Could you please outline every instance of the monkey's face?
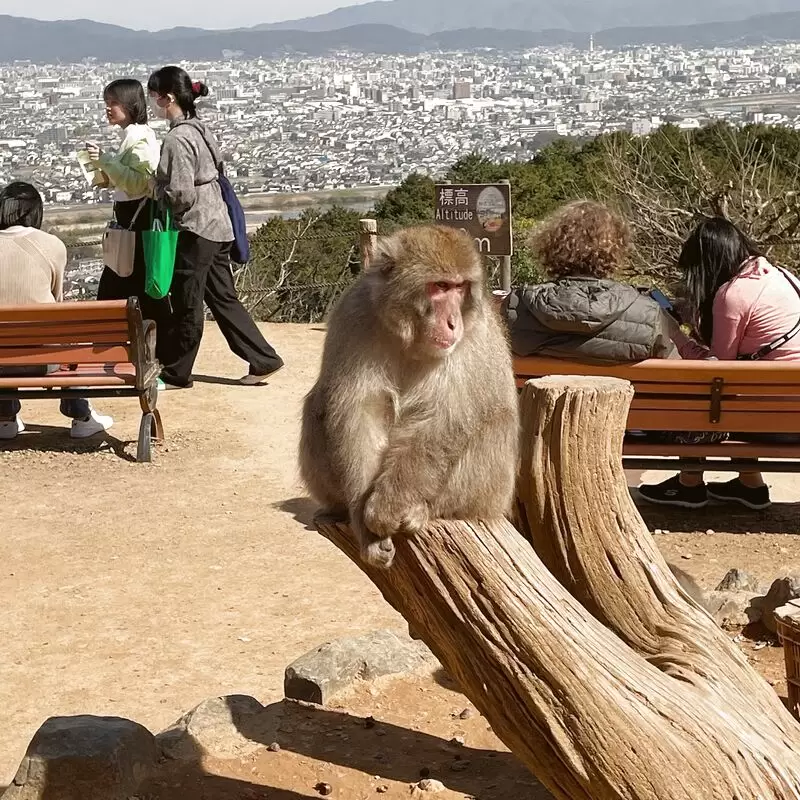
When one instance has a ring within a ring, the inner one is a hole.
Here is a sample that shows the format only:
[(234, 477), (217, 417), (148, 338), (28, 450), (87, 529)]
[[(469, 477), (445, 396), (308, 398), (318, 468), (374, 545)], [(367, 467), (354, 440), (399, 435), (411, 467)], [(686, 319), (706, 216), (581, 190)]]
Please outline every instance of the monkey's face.
[(462, 309), (469, 293), (470, 285), (464, 281), (443, 281), (430, 282), (425, 285), (425, 291), (428, 301), (422, 327), (422, 345), (431, 355), (441, 357), (449, 355), (461, 340), (464, 333), (464, 324)]

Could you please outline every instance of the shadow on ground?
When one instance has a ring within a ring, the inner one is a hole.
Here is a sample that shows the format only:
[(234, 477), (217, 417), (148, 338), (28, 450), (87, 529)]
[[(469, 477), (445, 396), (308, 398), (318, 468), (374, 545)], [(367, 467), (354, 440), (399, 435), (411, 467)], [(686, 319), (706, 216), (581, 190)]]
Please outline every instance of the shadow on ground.
[[(192, 797), (208, 800), (298, 800), (316, 795), (315, 787), (320, 781), (330, 783), (336, 797), (365, 797), (374, 794), (379, 783), (396, 782), (405, 785), (389, 796), (408, 793), (409, 786), (428, 776), (442, 782), (448, 789), (485, 800), (551, 800), (551, 796), (511, 753), (472, 748), (378, 720), (372, 722), (342, 712), (286, 701), (272, 705), (240, 726), (241, 735), (264, 746), (265, 750), (246, 762), (246, 776), (234, 772), (235, 764), (217, 764), (213, 769), (205, 768), (199, 750), (195, 762), (166, 762), (159, 777), (141, 789), (138, 794), (151, 800), (182, 800)], [(266, 748), (275, 741), (281, 746), (279, 752), (269, 752)]]
[(711, 503), (703, 509), (687, 509), (653, 505), (643, 501), (633, 489), (632, 495), (639, 511), (650, 531), (658, 529), (686, 533), (711, 530), (721, 533), (746, 534), (800, 534), (800, 503), (774, 503), (768, 510), (756, 511), (739, 506)]
[(38, 425), (25, 423), (25, 431), (13, 439), (0, 441), (0, 452), (11, 452), (34, 451), (52, 453), (65, 453), (80, 454), (94, 452), (112, 451), (120, 460), (136, 463), (135, 453), (136, 442), (120, 440), (108, 432), (85, 439), (72, 439), (69, 434), (69, 421), (63, 426)]
[(291, 515), (293, 519), (303, 525), (306, 530), (316, 532), (317, 528), (314, 524), (314, 518), (320, 507), (314, 501), (307, 497), (299, 497), (276, 503), (272, 506), (283, 512)]

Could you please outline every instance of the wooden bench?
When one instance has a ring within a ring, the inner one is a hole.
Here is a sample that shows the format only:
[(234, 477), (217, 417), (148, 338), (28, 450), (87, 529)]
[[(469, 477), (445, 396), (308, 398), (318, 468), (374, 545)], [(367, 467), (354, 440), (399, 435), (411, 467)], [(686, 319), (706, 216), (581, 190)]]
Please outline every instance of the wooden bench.
[(152, 457), (152, 439), (163, 439), (163, 429), (157, 405), (158, 391), (157, 382), (161, 367), (155, 357), (155, 324), (151, 321), (143, 321), (138, 301), (133, 297), (127, 301), (71, 302), (0, 308), (0, 365), (5, 371), (20, 367), (58, 365), (58, 371), (31, 377), (13, 377), (0, 374), (0, 398), (21, 400), (64, 398), (139, 397), (142, 412), (137, 451), (137, 461), (150, 462)]
[[(708, 431), (755, 434), (800, 434), (800, 362), (766, 362), (651, 360), (622, 365), (593, 365), (560, 359), (514, 356), (514, 368), (517, 385), (520, 389), (528, 379), (550, 375), (584, 375), (617, 377), (632, 382), (635, 392), (626, 427), (631, 431)], [(767, 459), (758, 465), (764, 472), (800, 472), (800, 444), (749, 443), (732, 439), (718, 444), (665, 444), (638, 442), (627, 436), (623, 448), (623, 462), (626, 469), (675, 469), (675, 457), (687, 460), (685, 465), (725, 471), (738, 471), (737, 463), (721, 459)]]

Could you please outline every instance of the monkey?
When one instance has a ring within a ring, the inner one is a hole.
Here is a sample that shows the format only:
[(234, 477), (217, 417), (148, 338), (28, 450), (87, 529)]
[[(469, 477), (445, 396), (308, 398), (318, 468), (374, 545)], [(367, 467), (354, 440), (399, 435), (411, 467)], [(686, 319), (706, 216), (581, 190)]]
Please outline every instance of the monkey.
[(507, 334), (487, 290), (482, 260), (473, 239), (463, 230), (437, 225), (419, 225), (379, 238), (367, 267), (341, 297), (330, 314), (318, 379), (303, 403), (299, 459), (301, 478), (324, 514), (349, 519), (365, 563), (389, 569), (395, 555), (394, 535), (414, 535), (435, 519), (500, 519), (511, 511), (518, 465), (519, 439), (519, 407)]

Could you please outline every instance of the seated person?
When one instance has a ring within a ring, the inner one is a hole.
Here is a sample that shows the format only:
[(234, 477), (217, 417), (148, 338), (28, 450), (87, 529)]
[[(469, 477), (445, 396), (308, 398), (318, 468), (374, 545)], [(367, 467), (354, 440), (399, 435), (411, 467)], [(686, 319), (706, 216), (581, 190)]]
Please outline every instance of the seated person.
[[(690, 308), (697, 322), (697, 333), (702, 345), (689, 338), (674, 325), (673, 336), (683, 358), (734, 360), (800, 360), (800, 282), (786, 271), (770, 264), (736, 226), (724, 218), (716, 217), (702, 221), (684, 244), (679, 260), (684, 277)], [(724, 483), (704, 483), (702, 472), (683, 472), (657, 485), (641, 485), (638, 490), (644, 499), (657, 504), (694, 508), (705, 506), (709, 497), (719, 501), (735, 502), (753, 509), (765, 509), (771, 504), (769, 491), (759, 471), (742, 472), (737, 479)], [(797, 442), (800, 436), (734, 434), (733, 438), (746, 441)]]
[[(28, 183), (14, 182), (0, 193), (0, 317), (4, 306), (60, 302), (63, 298), (63, 280), (67, 257), (65, 246), (58, 238), (40, 230), (43, 217), (43, 203), (38, 191)], [(72, 438), (85, 438), (109, 429), (114, 424), (111, 417), (98, 415), (86, 399), (61, 399), (61, 413), (72, 420), (71, 434)], [(17, 399), (0, 399), (0, 439), (12, 439), (25, 429), (19, 415), (21, 406)], [(12, 376), (46, 374), (57, 369), (57, 365), (50, 367), (30, 367), (0, 368), (0, 376)]]
[(670, 337), (671, 323), (656, 301), (629, 285), (618, 282), (611, 277), (625, 264), (630, 252), (631, 238), (628, 226), (620, 216), (595, 201), (577, 201), (566, 205), (546, 219), (532, 234), (530, 245), (551, 282), (525, 286), (512, 292), (503, 304), (513, 351), (516, 355), (569, 358), (588, 363), (609, 363), (632, 362), (650, 358), (679, 358), (678, 352)]

